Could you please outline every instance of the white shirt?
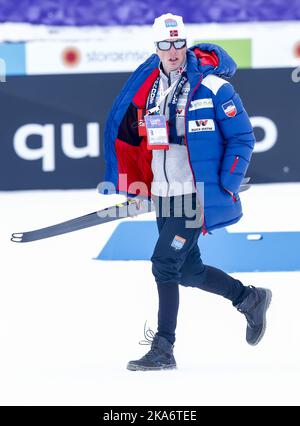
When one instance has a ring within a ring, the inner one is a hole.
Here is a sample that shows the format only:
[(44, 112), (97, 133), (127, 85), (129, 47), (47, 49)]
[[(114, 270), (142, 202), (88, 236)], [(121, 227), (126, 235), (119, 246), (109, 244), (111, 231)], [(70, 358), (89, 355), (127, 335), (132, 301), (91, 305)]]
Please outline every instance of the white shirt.
[[(152, 150), (152, 165), (153, 179), (151, 189), (152, 194), (163, 197), (170, 196), (174, 196), (188, 194), (195, 192), (194, 180), (189, 161), (188, 153), (186, 145), (169, 144), (169, 150)], [(190, 86), (188, 82), (184, 86), (182, 93), (179, 97), (177, 105), (176, 122), (177, 135), (182, 137), (185, 133), (185, 120), (184, 113)], [(160, 78), (157, 98), (156, 101), (159, 101), (159, 94), (164, 92), (176, 79), (179, 79), (182, 71), (185, 67), (185, 65), (178, 70), (171, 71), (168, 79), (160, 67)], [(169, 120), (169, 109), (168, 104), (172, 98), (176, 85), (160, 105), (160, 113), (165, 115)]]

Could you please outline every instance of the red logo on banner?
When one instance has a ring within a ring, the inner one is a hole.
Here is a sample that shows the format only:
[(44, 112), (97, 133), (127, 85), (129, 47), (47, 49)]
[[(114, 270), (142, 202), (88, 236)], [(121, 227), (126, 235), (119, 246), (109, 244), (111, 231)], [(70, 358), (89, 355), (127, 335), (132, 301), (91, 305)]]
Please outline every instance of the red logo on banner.
[(233, 101), (231, 100), (221, 105), (223, 109), (225, 114), (229, 117), (234, 117), (237, 113), (237, 109)]
[(300, 42), (297, 42), (294, 47), (294, 54), (296, 58), (300, 58)]
[(80, 61), (81, 57), (80, 51), (77, 48), (73, 47), (69, 47), (65, 49), (64, 49), (62, 53), (62, 60), (65, 66), (72, 67), (74, 67), (78, 65)]

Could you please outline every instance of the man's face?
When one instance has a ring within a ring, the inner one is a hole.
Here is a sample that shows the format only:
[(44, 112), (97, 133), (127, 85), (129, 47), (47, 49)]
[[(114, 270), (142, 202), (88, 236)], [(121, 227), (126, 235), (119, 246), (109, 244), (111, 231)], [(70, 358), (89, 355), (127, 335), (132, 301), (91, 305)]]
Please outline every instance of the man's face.
[[(186, 46), (180, 49), (176, 49), (173, 44), (170, 49), (171, 50), (164, 51), (166, 50), (160, 50), (157, 46), (157, 51), (156, 51), (162, 63), (163, 69), (168, 75), (171, 71), (175, 70), (181, 66), (185, 60), (187, 48)], [(174, 41), (169, 39), (168, 39), (165, 41)]]

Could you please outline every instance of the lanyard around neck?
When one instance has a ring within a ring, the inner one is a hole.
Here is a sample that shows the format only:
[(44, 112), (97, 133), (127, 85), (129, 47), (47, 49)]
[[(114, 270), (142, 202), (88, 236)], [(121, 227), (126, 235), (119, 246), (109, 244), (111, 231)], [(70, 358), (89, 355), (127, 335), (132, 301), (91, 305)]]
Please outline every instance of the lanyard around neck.
[[(180, 91), (181, 91), (183, 86), (187, 80), (186, 73), (184, 72), (164, 91), (163, 92), (162, 85), (161, 85), (160, 89), (159, 86), (160, 76), (157, 78), (150, 93), (150, 96), (148, 108), (148, 114), (152, 114), (160, 111), (160, 106), (164, 101), (169, 94), (174, 88), (176, 86), (177, 86), (174, 92), (172, 103), (174, 103), (173, 101), (178, 97), (179, 93), (177, 93), (178, 91), (178, 87), (180, 87)], [(160, 97), (158, 101), (156, 101), (158, 90), (160, 91)], [(184, 84), (180, 84), (183, 82), (184, 80)]]
[(148, 114), (152, 114), (156, 113), (160, 111), (160, 106), (168, 95), (174, 88), (178, 82), (179, 78), (174, 81), (171, 86), (169, 86), (164, 92), (161, 84), (160, 93), (160, 97), (158, 101), (156, 101), (156, 99), (159, 87), (159, 83), (160, 77), (158, 77), (153, 86), (153, 88), (150, 95), (150, 100), (149, 105)]

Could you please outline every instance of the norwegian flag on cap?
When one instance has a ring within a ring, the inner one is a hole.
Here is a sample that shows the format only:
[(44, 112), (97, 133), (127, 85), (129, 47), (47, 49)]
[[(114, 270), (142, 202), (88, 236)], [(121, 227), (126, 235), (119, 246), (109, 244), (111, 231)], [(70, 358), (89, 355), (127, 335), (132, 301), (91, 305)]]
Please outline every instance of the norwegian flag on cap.
[(178, 30), (170, 30), (170, 37), (178, 37)]

